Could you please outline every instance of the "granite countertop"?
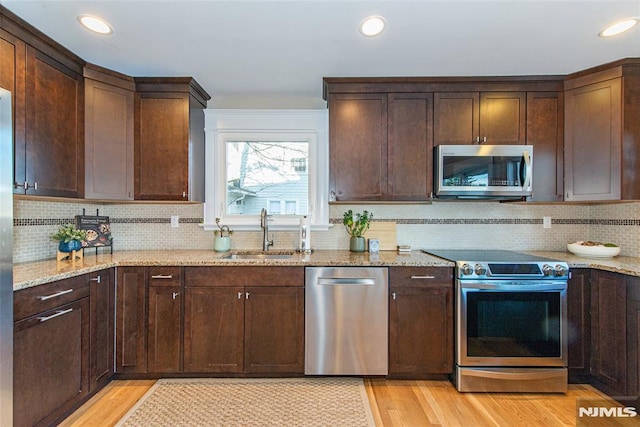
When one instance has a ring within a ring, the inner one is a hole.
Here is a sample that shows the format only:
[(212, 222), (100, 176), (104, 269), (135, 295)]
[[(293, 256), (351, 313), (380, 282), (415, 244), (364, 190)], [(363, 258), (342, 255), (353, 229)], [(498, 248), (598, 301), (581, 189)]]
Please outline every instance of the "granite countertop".
[(315, 251), (310, 254), (294, 253), (292, 257), (285, 259), (253, 260), (237, 260), (223, 259), (228, 254), (205, 250), (150, 251), (123, 251), (112, 254), (98, 255), (86, 254), (83, 260), (74, 262), (49, 260), (16, 264), (13, 269), (14, 291), (46, 283), (117, 266), (241, 266), (245, 265), (276, 266), (418, 266), (453, 267), (454, 263), (417, 251), (406, 254), (399, 254), (395, 251), (383, 251), (378, 254), (356, 253), (344, 250), (323, 250)]
[[(394, 251), (383, 251), (378, 254), (356, 253), (344, 250), (319, 250), (309, 254), (295, 253), (291, 258), (263, 260), (235, 260), (223, 259), (227, 254), (207, 250), (149, 251), (121, 251), (112, 255), (108, 254), (100, 255), (86, 254), (84, 259), (74, 262), (49, 260), (16, 264), (13, 269), (14, 283), (14, 291), (100, 270), (117, 266), (241, 266), (245, 265), (302, 266), (394, 266), (453, 267), (454, 263), (417, 251), (406, 254), (399, 254)], [(601, 259), (589, 259), (576, 256), (567, 252), (524, 251), (531, 254), (567, 262), (571, 268), (594, 268), (640, 277), (640, 258), (620, 257)]]

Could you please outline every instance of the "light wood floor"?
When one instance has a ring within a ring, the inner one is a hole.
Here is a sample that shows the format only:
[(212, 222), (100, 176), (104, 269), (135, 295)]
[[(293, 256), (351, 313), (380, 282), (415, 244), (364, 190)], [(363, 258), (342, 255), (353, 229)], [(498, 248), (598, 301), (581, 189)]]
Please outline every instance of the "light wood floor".
[[(570, 385), (567, 394), (473, 393), (458, 393), (448, 381), (431, 381), (366, 379), (365, 383), (376, 425), (387, 427), (408, 426), (412, 427), (427, 426), (463, 426), (467, 427), (498, 426), (524, 426), (529, 427), (576, 426), (577, 399), (597, 399), (605, 397), (589, 385)], [(113, 381), (64, 421), (60, 426), (112, 426), (138, 401), (155, 382), (154, 380), (119, 380)], [(582, 426), (638, 426), (638, 421), (626, 420), (616, 421), (600, 419), (600, 423), (581, 423)]]

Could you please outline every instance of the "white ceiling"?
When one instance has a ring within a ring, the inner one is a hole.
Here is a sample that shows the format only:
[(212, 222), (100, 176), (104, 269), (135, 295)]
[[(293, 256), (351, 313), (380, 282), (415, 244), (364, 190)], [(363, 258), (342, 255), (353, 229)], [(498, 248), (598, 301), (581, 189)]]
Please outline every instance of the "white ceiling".
[[(322, 76), (439, 76), (565, 74), (625, 57), (640, 57), (640, 28), (608, 40), (599, 39), (596, 34), (607, 24), (628, 16), (640, 16), (640, 0), (623, 1), (611, 0), (501, 0), (497, 1), (475, 0), (391, 0), (383, 1), (349, 0), (204, 0), (197, 1), (113, 0), (91, 1), (55, 0), (0, 0), (10, 10), (87, 61), (133, 76), (193, 76), (214, 98), (209, 105), (216, 107), (322, 107)], [(94, 14), (106, 18), (114, 27), (114, 35), (95, 36), (79, 26), (76, 19), (79, 14)], [(358, 31), (359, 23), (370, 14), (382, 14), (388, 22), (388, 29), (378, 38), (364, 38)]]

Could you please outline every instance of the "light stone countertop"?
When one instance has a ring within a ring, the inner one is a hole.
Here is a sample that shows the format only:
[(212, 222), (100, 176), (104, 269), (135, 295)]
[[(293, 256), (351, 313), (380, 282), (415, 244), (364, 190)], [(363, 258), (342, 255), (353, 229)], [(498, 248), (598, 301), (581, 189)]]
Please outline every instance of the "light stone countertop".
[(383, 251), (378, 254), (356, 253), (344, 250), (319, 250), (308, 254), (294, 253), (291, 258), (262, 260), (237, 260), (223, 259), (228, 254), (205, 250), (179, 250), (177, 251), (123, 251), (112, 254), (98, 255), (88, 253), (84, 255), (84, 259), (73, 264), (69, 261), (61, 261), (49, 260), (15, 264), (13, 270), (14, 291), (46, 283), (117, 266), (244, 266), (248, 265), (273, 266), (410, 266), (453, 267), (454, 263), (413, 250), (410, 254), (399, 254), (395, 251)]
[[(408, 254), (399, 254), (395, 251), (383, 251), (376, 255), (367, 253), (356, 253), (344, 250), (319, 250), (309, 254), (295, 253), (291, 258), (285, 259), (257, 260), (235, 260), (223, 259), (228, 254), (205, 250), (149, 251), (123, 251), (112, 254), (98, 255), (86, 253), (84, 259), (75, 262), (49, 260), (16, 264), (13, 269), (14, 283), (13, 287), (15, 291), (79, 275), (93, 272), (117, 266), (241, 266), (245, 265), (278, 266), (405, 266), (428, 267), (453, 267), (454, 263), (415, 250)], [(576, 256), (567, 252), (524, 251), (531, 254), (567, 262), (571, 268), (592, 268), (636, 276), (640, 276), (640, 258), (620, 257), (601, 259), (589, 259)]]

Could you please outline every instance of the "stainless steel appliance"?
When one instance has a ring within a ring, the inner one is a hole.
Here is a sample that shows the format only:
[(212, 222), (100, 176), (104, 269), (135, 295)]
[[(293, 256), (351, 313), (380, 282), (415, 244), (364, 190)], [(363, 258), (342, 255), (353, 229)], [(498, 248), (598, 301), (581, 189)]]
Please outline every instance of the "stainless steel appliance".
[(11, 109), (11, 93), (4, 89), (0, 88), (0, 426), (13, 426), (13, 273), (13, 192), (13, 145)]
[(305, 273), (305, 375), (386, 375), (388, 371), (388, 269), (383, 267), (368, 268), (350, 267), (307, 267)]
[(504, 199), (528, 197), (532, 195), (533, 146), (517, 145), (439, 145), (434, 148), (434, 173), (435, 195), (439, 198), (500, 198)]
[(567, 263), (510, 251), (474, 250), (425, 250), (425, 252), (456, 262), (456, 350), (455, 385), (460, 392), (564, 392), (567, 388), (567, 285), (569, 269)]

